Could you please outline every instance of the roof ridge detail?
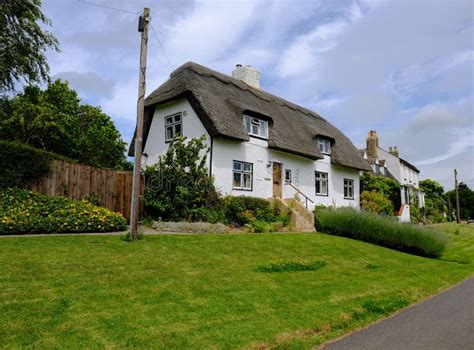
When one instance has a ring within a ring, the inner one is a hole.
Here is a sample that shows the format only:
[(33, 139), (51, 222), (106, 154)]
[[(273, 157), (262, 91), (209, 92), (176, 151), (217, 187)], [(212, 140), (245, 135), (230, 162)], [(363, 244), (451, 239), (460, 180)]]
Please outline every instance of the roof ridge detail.
[[(170, 74), (170, 78), (174, 77), (187, 70), (191, 70), (197, 74), (216, 79), (225, 84), (231, 84), (240, 89), (251, 93), (257, 97), (268, 102), (276, 102), (281, 105), (291, 109), (321, 120), (327, 123), (327, 120), (316, 113), (306, 108), (291, 102), (283, 98), (270, 93), (264, 90), (259, 90), (250, 86), (244, 82), (225, 74), (216, 71), (193, 62), (189, 61), (176, 69)], [(268, 98), (262, 94), (270, 96)]]

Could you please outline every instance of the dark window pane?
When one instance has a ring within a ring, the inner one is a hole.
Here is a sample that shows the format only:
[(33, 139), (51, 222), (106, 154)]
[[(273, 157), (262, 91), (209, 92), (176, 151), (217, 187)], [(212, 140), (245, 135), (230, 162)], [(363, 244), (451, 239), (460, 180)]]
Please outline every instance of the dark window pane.
[(240, 188), (241, 186), (241, 173), (235, 172), (233, 174), (233, 187), (236, 188)]
[(181, 126), (183, 125), (179, 124), (176, 124), (175, 127), (175, 135), (182, 134), (182, 128)]
[(173, 138), (173, 127), (171, 126), (166, 128), (166, 140), (169, 140)]

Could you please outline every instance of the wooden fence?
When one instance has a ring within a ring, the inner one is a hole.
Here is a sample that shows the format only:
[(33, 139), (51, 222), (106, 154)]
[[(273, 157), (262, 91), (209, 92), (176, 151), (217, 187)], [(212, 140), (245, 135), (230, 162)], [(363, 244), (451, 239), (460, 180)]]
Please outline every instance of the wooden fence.
[(32, 190), (36, 192), (53, 196), (64, 196), (76, 200), (95, 198), (105, 207), (111, 210), (122, 213), (128, 222), (130, 218), (130, 212), (132, 183), (133, 171), (121, 171), (109, 169), (101, 169), (89, 166), (62, 161), (58, 160), (54, 160), (51, 165), (51, 172), (45, 177), (28, 186)]

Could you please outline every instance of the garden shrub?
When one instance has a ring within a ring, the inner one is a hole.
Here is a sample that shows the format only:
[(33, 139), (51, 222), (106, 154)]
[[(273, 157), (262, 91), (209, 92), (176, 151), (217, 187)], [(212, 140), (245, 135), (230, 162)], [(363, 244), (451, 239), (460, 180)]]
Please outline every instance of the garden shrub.
[(441, 232), (409, 224), (401, 224), (397, 223), (395, 218), (391, 217), (385, 217), (372, 213), (363, 211), (361, 212), (351, 208), (338, 208), (336, 209), (327, 209), (315, 210), (315, 219), (318, 231), (351, 238), (383, 246), (405, 252), (428, 257), (440, 257), (447, 244), (447, 236)]
[(56, 154), (48, 152), (20, 143), (5, 141), (0, 141), (0, 189), (11, 187), (22, 187), (48, 174), (51, 161), (55, 159), (60, 159), (67, 160), (66, 158)]
[(262, 198), (246, 196), (226, 196), (223, 201), (225, 216), (228, 222), (237, 226), (246, 226), (251, 228), (254, 232), (261, 233), (265, 233), (279, 231), (283, 227), (289, 225), (289, 212), (279, 207), (276, 203), (272, 203)]
[(371, 191), (363, 191), (361, 195), (361, 207), (364, 209), (375, 213), (389, 215), (393, 215), (393, 207), (392, 203), (389, 198), (382, 193), (373, 190)]
[(38, 194), (28, 190), (10, 188), (0, 190), (0, 234), (52, 233), (95, 232), (99, 232), (120, 231), (126, 229), (126, 221), (122, 215), (104, 208), (96, 206), (86, 200), (78, 201), (70, 200), (64, 197), (54, 197)]
[(157, 163), (145, 170), (146, 185), (144, 199), (144, 204), (146, 215), (156, 219), (167, 221), (196, 221), (217, 222), (225, 220), (222, 208), (222, 201), (213, 184), (213, 179), (209, 177), (206, 165), (209, 148), (205, 143), (205, 136), (188, 140), (185, 136), (177, 138), (170, 144), (166, 153), (160, 157)]
[(273, 222), (278, 220), (280, 214), (282, 214), (278, 207), (266, 200), (258, 197), (242, 196), (228, 196), (224, 198), (224, 204), (227, 218), (230, 222), (241, 226), (252, 222), (258, 220), (269, 222)]
[(422, 214), (421, 213), (419, 207), (418, 201), (414, 199), (413, 203), (410, 204), (410, 222), (414, 224), (421, 223), (423, 222)]

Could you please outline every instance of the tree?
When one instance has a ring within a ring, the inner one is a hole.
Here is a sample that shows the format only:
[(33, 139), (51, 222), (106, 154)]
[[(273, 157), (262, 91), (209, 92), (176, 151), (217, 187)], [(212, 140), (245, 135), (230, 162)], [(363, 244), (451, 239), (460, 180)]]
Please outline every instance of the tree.
[(73, 158), (74, 147), (73, 130), (75, 126), (74, 121), (79, 109), (79, 99), (76, 92), (68, 88), (67, 84), (59, 80), (49, 84), (47, 90), (43, 92), (38, 86), (29, 86), (25, 87), (24, 91), (11, 100), (8, 104), (0, 122), (0, 135), (4, 139), (27, 144), (39, 148)]
[(79, 109), (79, 117), (75, 129), (77, 133), (74, 137), (76, 141), (76, 146), (73, 157), (81, 163), (99, 167), (116, 168), (127, 168), (124, 153), (126, 144), (122, 141), (121, 136), (110, 117), (101, 111), (100, 107), (96, 107), (88, 105), (82, 105)]
[(15, 141), (72, 158), (82, 163), (98, 167), (119, 168), (126, 167), (125, 145), (111, 118), (97, 107), (80, 104), (80, 100), (76, 92), (68, 86), (67, 82), (57, 80), (49, 85), (44, 91), (35, 86), (27, 86), (22, 93), (10, 100), (3, 99), (0, 103), (0, 139)]
[(15, 83), (23, 79), (28, 83), (45, 81), (49, 81), (49, 67), (46, 60), (45, 53), (49, 48), (59, 52), (57, 39), (48, 31), (44, 30), (41, 26), (50, 26), (51, 22), (41, 11), (41, 0), (2, 0), (0, 7), (0, 26), (1, 30), (0, 39), (0, 93), (3, 93), (14, 90)]
[[(462, 219), (470, 219), (474, 218), (474, 191), (469, 188), (464, 182), (460, 182), (458, 186), (459, 197), (460, 211), (460, 215)], [(445, 194), (447, 200), (451, 200), (451, 203), (455, 203), (455, 191), (453, 190)]]
[[(361, 197), (365, 191), (368, 199), (366, 202), (368, 204), (367, 208), (364, 206), (364, 202), (362, 200), (362, 207), (369, 210), (374, 211), (370, 204), (373, 198), (376, 202), (380, 202), (382, 199), (379, 197), (382, 196), (388, 200), (381, 204), (383, 208), (380, 212), (386, 212), (384, 213), (392, 212), (396, 209), (395, 206), (399, 204), (397, 198), (399, 199), (400, 189), (400, 185), (394, 180), (390, 178), (382, 176), (375, 176), (367, 172), (364, 172), (360, 179), (360, 187)], [(388, 202), (391, 206), (391, 210), (387, 210), (384, 205)], [(380, 196), (376, 196), (373, 194), (374, 192), (380, 194)]]
[(442, 197), (443, 193), (444, 193), (444, 189), (441, 184), (440, 184), (434, 180), (430, 179), (420, 180), (419, 183), (420, 189), (424, 191), (425, 195), (425, 197), (431, 198)]
[(420, 189), (424, 192), (425, 196), (425, 214), (428, 220), (428, 221), (436, 223), (446, 221), (446, 215), (447, 211), (446, 202), (443, 197), (444, 189), (441, 184), (431, 179), (420, 180), (419, 183)]
[(390, 196), (392, 192), (400, 190), (400, 185), (394, 180), (390, 178), (382, 176), (374, 176), (367, 172), (364, 172), (360, 179), (361, 183), (361, 191), (375, 191), (383, 194), (387, 196)]

